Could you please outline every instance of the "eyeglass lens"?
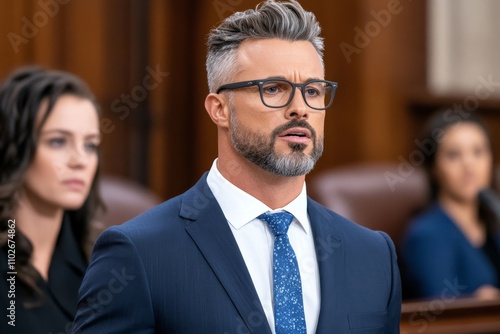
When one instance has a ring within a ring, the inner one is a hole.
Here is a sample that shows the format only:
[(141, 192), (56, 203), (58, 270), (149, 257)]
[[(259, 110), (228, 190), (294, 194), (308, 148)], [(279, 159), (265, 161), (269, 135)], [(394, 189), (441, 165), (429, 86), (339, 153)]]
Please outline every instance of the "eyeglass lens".
[[(290, 82), (278, 80), (274, 80), (272, 81), (268, 81), (262, 84), (262, 98), (264, 103), (272, 107), (282, 107), (288, 104), (294, 88)], [(303, 88), (304, 90), (302, 95), (305, 97), (305, 101), (310, 107), (318, 109), (323, 109), (330, 104), (334, 88), (330, 83), (322, 81), (311, 81)]]

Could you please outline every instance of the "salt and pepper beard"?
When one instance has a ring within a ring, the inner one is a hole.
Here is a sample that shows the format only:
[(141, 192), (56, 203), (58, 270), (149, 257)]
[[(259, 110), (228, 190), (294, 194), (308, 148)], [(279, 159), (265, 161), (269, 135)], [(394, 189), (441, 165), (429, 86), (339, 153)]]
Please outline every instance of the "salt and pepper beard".
[[(233, 106), (230, 104), (230, 122), (229, 133), (231, 142), (233, 147), (239, 154), (268, 172), (278, 175), (285, 176), (298, 176), (308, 174), (314, 167), (316, 163), (323, 153), (323, 137), (317, 138), (316, 132), (308, 122), (294, 119), (287, 123), (273, 130), (269, 138), (262, 134), (252, 132), (239, 123)], [(288, 144), (292, 151), (291, 153), (280, 155), (275, 151), (275, 145), (276, 139), (280, 133), (294, 127), (299, 127), (306, 128), (311, 132), (313, 144), (313, 149), (309, 155), (305, 154), (306, 144), (296, 143), (290, 143)]]

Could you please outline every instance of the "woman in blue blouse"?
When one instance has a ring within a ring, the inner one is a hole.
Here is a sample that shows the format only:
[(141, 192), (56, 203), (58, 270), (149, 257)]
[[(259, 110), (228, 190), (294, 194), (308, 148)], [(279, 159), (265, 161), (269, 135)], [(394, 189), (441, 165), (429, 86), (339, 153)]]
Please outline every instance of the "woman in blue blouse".
[(497, 218), (492, 214), (492, 210), (479, 200), (478, 195), (482, 189), (490, 188), (493, 183), (493, 161), (490, 137), (484, 125), (471, 113), (447, 110), (436, 114), (429, 122), (425, 137), (421, 142), (425, 150), (425, 165), (429, 178), (431, 187), (431, 201), (427, 210), (415, 218), (410, 225), (402, 246), (403, 266), (409, 291), (413, 293), (412, 297), (453, 299), (457, 297), (475, 295), (482, 298), (493, 298), (500, 297), (500, 241)]

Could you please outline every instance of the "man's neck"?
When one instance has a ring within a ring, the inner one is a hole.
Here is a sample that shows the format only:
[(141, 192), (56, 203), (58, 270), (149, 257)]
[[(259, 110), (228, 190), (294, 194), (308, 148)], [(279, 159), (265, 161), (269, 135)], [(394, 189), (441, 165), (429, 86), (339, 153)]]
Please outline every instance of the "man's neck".
[(276, 175), (266, 171), (256, 165), (241, 157), (230, 159), (223, 157), (219, 157), (217, 161), (217, 167), (222, 176), (234, 185), (265, 204), (272, 209), (282, 208), (291, 202), (301, 193), (305, 179), (305, 175), (292, 177)]

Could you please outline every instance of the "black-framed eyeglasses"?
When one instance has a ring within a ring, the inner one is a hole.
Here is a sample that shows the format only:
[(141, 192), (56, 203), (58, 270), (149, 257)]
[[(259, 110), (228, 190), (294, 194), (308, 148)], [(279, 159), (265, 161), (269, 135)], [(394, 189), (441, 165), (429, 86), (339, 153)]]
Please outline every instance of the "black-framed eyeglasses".
[(328, 108), (332, 105), (338, 84), (334, 82), (323, 80), (311, 80), (304, 83), (294, 83), (285, 79), (272, 79), (266, 79), (238, 82), (224, 85), (218, 88), (216, 92), (218, 94), (224, 90), (228, 90), (245, 88), (253, 86), (258, 86), (261, 99), (264, 105), (271, 108), (282, 108), (290, 104), (294, 96), (297, 87), (300, 88), (302, 96), (306, 104), (311, 108), (317, 110), (324, 110)]

